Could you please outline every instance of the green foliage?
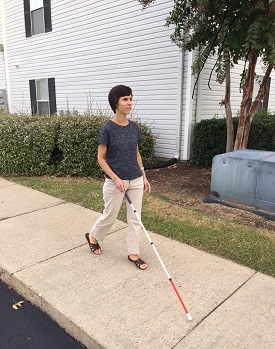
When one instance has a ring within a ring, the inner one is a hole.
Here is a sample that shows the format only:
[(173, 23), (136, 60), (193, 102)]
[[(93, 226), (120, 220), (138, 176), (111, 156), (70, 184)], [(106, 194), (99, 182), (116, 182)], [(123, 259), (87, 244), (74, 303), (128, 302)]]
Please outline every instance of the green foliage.
[[(98, 137), (100, 128), (110, 119), (106, 116), (96, 116), (92, 115), (76, 116), (70, 115), (60, 116), (30, 116), (4, 115), (0, 117), (0, 175), (41, 175), (50, 174), (55, 175), (102, 176), (102, 171), (97, 162)], [(143, 124), (139, 121), (136, 121), (141, 131), (142, 136), (142, 140), (140, 144), (140, 151), (144, 164), (154, 162), (154, 138), (149, 127)]]
[[(199, 46), (199, 55), (197, 60), (194, 65), (197, 72), (202, 68), (207, 57), (212, 55), (221, 56), (224, 50), (229, 52), (231, 59), (230, 64), (236, 64), (239, 60), (246, 59), (248, 53), (257, 57), (261, 57), (266, 64), (274, 64), (275, 19), (274, 2), (258, 0), (252, 2), (248, 0), (242, 1), (233, 0), (231, 1), (193, 0), (189, 1), (185, 0), (175, 0), (173, 9), (167, 19), (167, 25), (173, 25), (175, 29), (171, 37), (173, 42), (183, 49), (191, 51)], [(219, 76), (223, 76), (221, 72), (224, 68), (224, 65), (229, 63), (218, 58), (216, 68)]]
[(194, 126), (193, 137), (193, 153), (192, 160), (196, 166), (209, 166), (212, 162), (212, 158), (216, 155), (221, 153), (225, 153), (226, 149), (226, 120), (224, 119), (212, 118), (214, 119), (203, 120)]
[[(259, 90), (259, 96), (266, 93), (265, 85), (271, 71), (275, 66), (275, 0), (242, 0), (174, 0), (173, 7), (166, 20), (166, 25), (173, 27), (174, 31), (171, 36), (171, 40), (183, 50), (191, 51), (196, 50), (196, 58), (192, 65), (193, 74), (198, 74), (197, 79), (209, 57), (215, 57), (216, 61), (209, 76), (210, 80), (215, 69), (216, 79), (220, 84), (227, 80), (225, 87), (225, 95), (229, 96), (232, 85), (229, 85), (230, 77), (230, 69), (236, 64), (245, 62), (242, 77), (236, 87), (243, 86), (242, 106), (249, 101), (254, 82), (248, 73), (244, 82), (246, 71), (255, 72), (255, 64), (260, 58), (266, 68), (264, 79)], [(138, 0), (145, 8), (155, 1), (149, 0)], [(227, 118), (231, 113), (230, 100), (225, 105)], [(246, 146), (245, 141), (240, 145), (237, 139), (234, 145), (238, 147)], [(246, 109), (241, 108), (241, 120), (244, 116)], [(229, 117), (230, 128), (232, 127)]]
[(52, 167), (50, 164), (52, 150), (54, 146), (55, 126), (55, 120), (48, 117), (28, 117), (20, 116), (18, 117), (0, 118), (0, 132), (1, 136), (0, 141), (0, 171), (1, 175), (40, 175), (51, 172)]
[[(225, 67), (232, 66), (252, 55), (261, 58), (265, 64), (275, 64), (275, 2), (267, 0), (256, 0), (252, 2), (248, 0), (241, 1), (233, 0), (175, 0), (173, 8), (166, 20), (166, 26), (172, 25), (174, 29), (171, 39), (177, 45), (184, 50), (191, 51), (198, 48), (199, 50), (197, 58), (193, 65), (193, 72), (198, 73), (203, 67), (208, 57), (213, 56), (217, 57), (215, 68), (217, 73), (217, 79), (221, 84), (225, 77)], [(155, 2), (151, 0), (138, 0), (145, 8)], [(224, 51), (230, 54), (223, 56)]]
[(140, 142), (139, 143), (139, 150), (142, 157), (143, 162), (144, 166), (146, 164), (150, 164), (154, 163), (155, 159), (155, 157), (154, 153), (156, 137), (152, 134), (151, 130), (146, 124), (139, 122), (141, 121), (136, 121), (139, 127), (140, 132), (142, 136), (142, 138)]
[(97, 157), (98, 139), (99, 129), (107, 122), (108, 118), (104, 117), (91, 117), (87, 116), (83, 117), (71, 116), (66, 118), (60, 123), (58, 133), (58, 139), (57, 144), (60, 154), (61, 161), (57, 162), (57, 173), (65, 175), (99, 176), (102, 172), (97, 163)]
[(138, 0), (143, 6), (144, 8), (155, 2), (154, 0)]
[(254, 117), (253, 121), (249, 135), (248, 146), (249, 149), (254, 149), (270, 151), (275, 151), (275, 113), (271, 114), (264, 114), (258, 115)]
[[(214, 118), (207, 120), (203, 120), (194, 126), (193, 143), (193, 153), (192, 160), (196, 166), (211, 166), (213, 157), (218, 154), (225, 153), (226, 149), (226, 120)], [(275, 151), (275, 114), (262, 113), (261, 115), (256, 115), (251, 126), (250, 134), (247, 148), (251, 149), (260, 150)], [(236, 116), (233, 120), (234, 129), (236, 134), (238, 123), (238, 119)]]

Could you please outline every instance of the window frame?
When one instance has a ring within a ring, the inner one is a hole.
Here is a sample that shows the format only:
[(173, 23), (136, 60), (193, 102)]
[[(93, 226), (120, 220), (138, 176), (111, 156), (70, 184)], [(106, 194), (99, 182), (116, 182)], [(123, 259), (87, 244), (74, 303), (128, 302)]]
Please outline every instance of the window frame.
[[(25, 33), (26, 37), (30, 37), (35, 35), (42, 34), (42, 33), (33, 34), (32, 15), (33, 10), (31, 10), (30, 1), (31, 0), (23, 0), (24, 9), (25, 27)], [(51, 0), (43, 0), (43, 21), (44, 21), (43, 25), (44, 29), (43, 33), (51, 32), (52, 30), (51, 5)]]
[[(37, 105), (37, 109), (38, 115), (49, 115), (50, 113), (49, 93), (48, 81), (47, 77), (45, 80), (45, 78), (43, 79), (36, 79), (35, 82), (36, 88), (36, 92), (37, 100), (36, 98)], [(38, 85), (41, 84), (42, 81), (44, 81), (47, 91), (46, 90), (47, 94), (46, 99), (38, 99), (39, 93), (39, 87), (40, 87), (41, 90), (41, 86)], [(40, 110), (39, 105), (41, 105), (41, 103), (47, 103), (47, 114), (40, 114), (39, 111)]]
[[(38, 103), (41, 101), (46, 102), (44, 101), (48, 101), (49, 107), (49, 115), (57, 114), (56, 101), (55, 79), (56, 78), (41, 78), (39, 79), (35, 79), (29, 80), (30, 99), (31, 103), (31, 107), (32, 115), (39, 115), (38, 110)], [(46, 100), (38, 100), (37, 97), (37, 81), (41, 80), (43, 79), (47, 79), (48, 87), (48, 99)]]

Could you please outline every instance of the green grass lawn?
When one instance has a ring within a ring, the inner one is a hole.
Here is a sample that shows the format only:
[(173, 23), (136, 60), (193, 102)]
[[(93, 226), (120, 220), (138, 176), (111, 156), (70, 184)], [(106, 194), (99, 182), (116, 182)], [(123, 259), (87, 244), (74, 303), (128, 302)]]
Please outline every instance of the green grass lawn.
[[(144, 197), (142, 220), (145, 227), (148, 230), (190, 245), (205, 251), (231, 260), (269, 275), (275, 277), (275, 232), (246, 226), (228, 221), (223, 219), (218, 219), (214, 216), (203, 214), (175, 204), (160, 196), (146, 193)], [(102, 189), (103, 181), (90, 178), (67, 178), (45, 177), (15, 177), (10, 180), (38, 190), (48, 194), (99, 212), (103, 210)], [(126, 216), (125, 211), (122, 207), (118, 218), (126, 222)]]

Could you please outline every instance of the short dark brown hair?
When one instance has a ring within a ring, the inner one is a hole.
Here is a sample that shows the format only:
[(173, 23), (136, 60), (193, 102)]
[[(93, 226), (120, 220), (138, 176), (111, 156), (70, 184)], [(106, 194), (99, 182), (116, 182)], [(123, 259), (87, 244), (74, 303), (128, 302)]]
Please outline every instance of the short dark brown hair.
[(114, 113), (116, 112), (116, 108), (120, 97), (129, 96), (133, 96), (131, 88), (124, 85), (117, 85), (111, 89), (108, 96), (108, 100), (111, 107)]

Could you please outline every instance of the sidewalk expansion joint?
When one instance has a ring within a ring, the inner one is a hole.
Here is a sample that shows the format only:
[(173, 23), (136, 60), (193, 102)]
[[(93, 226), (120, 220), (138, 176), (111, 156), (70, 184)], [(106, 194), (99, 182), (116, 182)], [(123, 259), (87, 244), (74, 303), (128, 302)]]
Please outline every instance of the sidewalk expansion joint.
[(28, 269), (34, 266), (38, 265), (55, 258), (62, 255), (66, 253), (74, 250), (87, 244), (82, 244), (78, 246), (77, 246), (62, 252), (58, 254), (52, 256), (43, 260), (39, 261), (36, 263), (30, 265), (25, 268), (23, 268), (15, 271), (10, 275), (15, 275), (15, 274)]
[(221, 302), (216, 306), (205, 316), (184, 336), (180, 340), (172, 349), (176, 348), (177, 345), (191, 333), (195, 329), (206, 319), (221, 306), (229, 299), (246, 284), (259, 272), (255, 271), (254, 272), (251, 276), (250, 276), (238, 287)]
[(12, 216), (8, 217), (0, 218), (0, 222), (6, 220), (22, 216), (30, 214), (36, 212), (48, 209), (54, 207), (62, 205), (68, 203), (67, 201), (64, 201), (60, 202), (56, 204), (45, 207), (38, 209), (32, 211), (26, 212)]

